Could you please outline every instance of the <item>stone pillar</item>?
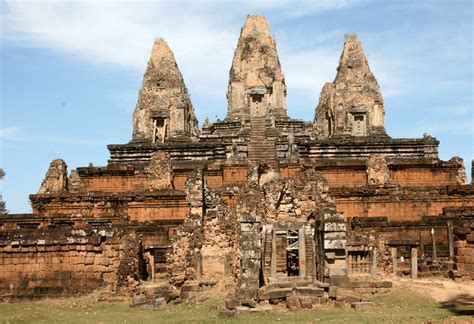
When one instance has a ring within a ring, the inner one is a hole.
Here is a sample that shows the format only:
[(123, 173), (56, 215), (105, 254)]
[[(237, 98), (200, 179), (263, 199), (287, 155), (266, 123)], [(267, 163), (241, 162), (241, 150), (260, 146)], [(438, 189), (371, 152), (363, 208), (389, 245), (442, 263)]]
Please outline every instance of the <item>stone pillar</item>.
[(151, 271), (151, 277), (153, 283), (155, 280), (155, 262), (154, 253), (150, 253), (150, 259), (149, 259)]
[(257, 293), (259, 286), (259, 276), (261, 268), (261, 251), (260, 228), (261, 216), (251, 212), (252, 213), (240, 215), (240, 235), (241, 271), (241, 276), (238, 283), (237, 298), (240, 302), (244, 303), (257, 298)]
[(422, 231), (420, 231), (420, 259), (424, 261), (425, 257), (424, 249), (424, 245)]
[(451, 222), (447, 222), (447, 230), (448, 242), (449, 256), (449, 260), (452, 261), (453, 261), (454, 255), (453, 236), (453, 223)]
[(377, 248), (375, 247), (373, 247), (371, 251), (371, 266), (370, 270), (372, 278), (377, 276)]
[(393, 269), (393, 275), (396, 276), (397, 276), (397, 264), (398, 260), (397, 253), (397, 249), (396, 247), (392, 247), (391, 250), (392, 257)]
[(418, 267), (418, 252), (416, 247), (411, 247), (411, 275), (412, 279), (417, 279), (418, 273), (417, 275)]
[(298, 246), (299, 266), (299, 276), (303, 278), (306, 276), (306, 256), (305, 235), (305, 226), (303, 226), (299, 229), (298, 236)]
[(433, 228), (431, 229), (432, 243), (432, 262), (435, 263), (437, 262), (437, 255), (436, 244), (435, 229)]
[(270, 283), (274, 283), (276, 281), (277, 269), (277, 257), (276, 238), (276, 232), (274, 228), (272, 230), (272, 240), (271, 244), (272, 249), (271, 254), (271, 266), (270, 279)]

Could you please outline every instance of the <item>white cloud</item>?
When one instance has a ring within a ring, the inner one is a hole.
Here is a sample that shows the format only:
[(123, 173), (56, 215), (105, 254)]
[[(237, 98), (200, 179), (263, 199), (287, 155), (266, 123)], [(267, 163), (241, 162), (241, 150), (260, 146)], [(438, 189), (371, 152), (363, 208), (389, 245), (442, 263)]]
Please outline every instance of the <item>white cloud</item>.
[[(5, 1), (6, 9), (2, 16), (3, 37), (23, 45), (49, 48), (88, 62), (117, 65), (127, 68), (144, 71), (154, 38), (161, 35), (167, 40), (173, 50), (191, 95), (209, 96), (225, 105), (225, 97), (228, 74), (241, 25), (247, 13), (271, 14), (276, 25), (284, 20), (329, 10), (337, 10), (366, 3), (360, 1), (338, 0), (307, 0), (295, 2), (289, 0), (265, 1), (224, 1), (218, 2), (204, 1), (110, 1), (55, 1), (41, 2)], [(428, 28), (417, 34), (410, 31), (411, 26), (398, 26), (390, 30), (361, 34), (360, 37), (365, 46), (371, 68), (378, 80), (385, 98), (392, 98), (429, 90), (434, 91), (468, 86), (472, 80), (460, 79), (447, 66), (438, 66), (440, 62), (472, 59), (472, 40), (466, 40), (466, 32), (449, 38), (450, 29), (440, 35), (440, 30)], [(276, 31), (283, 70), (286, 76), (289, 94), (311, 96), (310, 100), (316, 103), (323, 84), (333, 80), (342, 45), (342, 31), (338, 30), (291, 35), (289, 30), (281, 28)], [(424, 84), (420, 90), (420, 81)]]
[(11, 126), (9, 127), (0, 127), (0, 139), (7, 140), (16, 140), (18, 136), (20, 129), (20, 128), (15, 126)]
[[(233, 2), (187, 1), (167, 2), (141, 1), (137, 2), (127, 1), (76, 1), (66, 2), (62, 1), (34, 2), (6, 1), (7, 9), (3, 17), (4, 37), (27, 46), (50, 48), (93, 63), (107, 63), (143, 71), (155, 37), (162, 36), (167, 40), (173, 50), (191, 93), (196, 92), (201, 94), (224, 98), (229, 70), (241, 25), (247, 13), (271, 13), (280, 19), (304, 16), (318, 11), (335, 10), (350, 6), (354, 1), (343, 0), (301, 1), (296, 4), (289, 0), (278, 1), (251, 1)], [(289, 78), (306, 86), (317, 86), (320, 82), (303, 80), (314, 77), (300, 75), (303, 68), (293, 67), (294, 58), (288, 73)]]

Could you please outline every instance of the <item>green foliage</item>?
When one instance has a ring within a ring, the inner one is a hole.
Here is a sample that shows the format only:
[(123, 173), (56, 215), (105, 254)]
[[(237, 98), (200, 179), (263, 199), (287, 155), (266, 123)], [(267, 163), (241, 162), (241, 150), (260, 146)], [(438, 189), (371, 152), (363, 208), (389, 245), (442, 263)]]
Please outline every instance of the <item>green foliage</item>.
[[(5, 200), (4, 202), (1, 193), (0, 195), (0, 215), (9, 213), (8, 212), (7, 208), (6, 210), (6, 205)], [(0, 168), (0, 180), (4, 177), (6, 173), (5, 173), (3, 169)]]

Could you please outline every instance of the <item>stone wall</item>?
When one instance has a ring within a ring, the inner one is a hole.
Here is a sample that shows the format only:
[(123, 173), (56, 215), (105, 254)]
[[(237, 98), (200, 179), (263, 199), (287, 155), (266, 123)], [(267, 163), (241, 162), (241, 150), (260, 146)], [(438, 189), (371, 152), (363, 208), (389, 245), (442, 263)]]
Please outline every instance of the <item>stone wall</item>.
[(455, 235), (454, 242), (454, 261), (456, 264), (456, 268), (455, 277), (460, 277), (464, 279), (469, 279), (474, 280), (474, 214), (470, 222), (466, 222), (460, 226), (454, 227), (453, 231)]
[(387, 185), (387, 186), (367, 188), (368, 187), (354, 187), (332, 188), (331, 193), (336, 200), (338, 211), (344, 214), (346, 218), (359, 217), (371, 217), (386, 216), (393, 221), (411, 221), (422, 220), (424, 216), (430, 216), (435, 217), (443, 213), (443, 208), (451, 206), (454, 207), (463, 207), (474, 206), (474, 190), (472, 186), (468, 185), (464, 186), (428, 187), (404, 187)]
[[(470, 256), (473, 237), (469, 236), (471, 232), (473, 208), (469, 207), (455, 208), (451, 207), (444, 209), (442, 214), (435, 217), (426, 217), (421, 220), (411, 221), (391, 221), (385, 217), (354, 218), (349, 220), (348, 243), (348, 250), (350, 261), (360, 261), (360, 257), (363, 253), (358, 251), (366, 251), (367, 261), (367, 269), (360, 271), (353, 271), (353, 275), (361, 274), (372, 275), (371, 266), (374, 256), (368, 252), (376, 251), (375, 260), (378, 273), (392, 274), (395, 270), (398, 275), (411, 274), (410, 268), (413, 248), (417, 250), (417, 262), (418, 276), (444, 275), (448, 277), (448, 271), (453, 271), (456, 277), (470, 276), (472, 264)], [(393, 268), (393, 257), (397, 259), (396, 269)], [(351, 252), (354, 256), (354, 260), (351, 257)], [(365, 246), (365, 250), (360, 248)]]
[(140, 246), (140, 239), (135, 233), (126, 228), (91, 228), (77, 229), (56, 227), (52, 227), (39, 230), (14, 230), (0, 233), (0, 297), (4, 300), (10, 300), (20, 298), (36, 298), (48, 296), (63, 296), (90, 292), (98, 288), (108, 286), (114, 291), (124, 289), (127, 285), (127, 277), (137, 278), (138, 272), (138, 250)]

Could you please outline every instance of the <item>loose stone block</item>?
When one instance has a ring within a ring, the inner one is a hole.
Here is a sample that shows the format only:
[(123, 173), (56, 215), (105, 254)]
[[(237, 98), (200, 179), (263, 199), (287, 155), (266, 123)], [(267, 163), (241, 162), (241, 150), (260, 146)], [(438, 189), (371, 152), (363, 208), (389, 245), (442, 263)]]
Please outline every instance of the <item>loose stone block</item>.
[(375, 306), (373, 302), (353, 302), (350, 307), (356, 310), (369, 310), (374, 308)]
[(312, 287), (296, 287), (296, 291), (297, 295), (301, 296), (318, 297), (322, 297), (324, 294), (324, 289), (320, 288)]

